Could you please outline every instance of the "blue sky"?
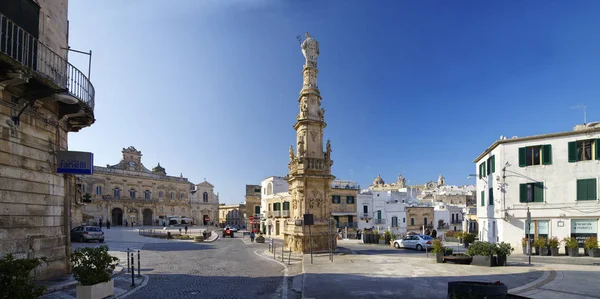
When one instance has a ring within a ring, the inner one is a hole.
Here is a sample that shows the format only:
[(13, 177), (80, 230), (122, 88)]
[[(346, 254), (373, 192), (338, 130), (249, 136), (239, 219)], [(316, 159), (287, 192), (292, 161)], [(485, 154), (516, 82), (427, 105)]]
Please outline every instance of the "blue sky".
[[(394, 181), (400, 172), (413, 184), (422, 184), (443, 174), (449, 184), (471, 184), (467, 175), (476, 171), (472, 160), (502, 135), (521, 136), (571, 130), (574, 124), (583, 123), (583, 112), (568, 107), (587, 103), (588, 121), (600, 120), (600, 22), (598, 1), (347, 1), (209, 0), (197, 1), (111, 0), (93, 1), (71, 0), (69, 4), (70, 44), (73, 49), (94, 51), (91, 78), (96, 90), (96, 124), (69, 136), (70, 150), (94, 151), (96, 166), (119, 162), (122, 148), (132, 145), (144, 153), (143, 162), (149, 169), (160, 162), (171, 176), (182, 174), (198, 184), (206, 177), (220, 193), (222, 203), (242, 203), (246, 184), (257, 184), (267, 176), (287, 174), (288, 149), (295, 141), (293, 126), (298, 109), (297, 99), (302, 83), (303, 57), (296, 37), (307, 31), (320, 42), (319, 85), (327, 112), (325, 138), (332, 139), (333, 174), (341, 179), (355, 180), (366, 188), (379, 172), (386, 181)], [(70, 61), (87, 73), (87, 56), (71, 53)]]

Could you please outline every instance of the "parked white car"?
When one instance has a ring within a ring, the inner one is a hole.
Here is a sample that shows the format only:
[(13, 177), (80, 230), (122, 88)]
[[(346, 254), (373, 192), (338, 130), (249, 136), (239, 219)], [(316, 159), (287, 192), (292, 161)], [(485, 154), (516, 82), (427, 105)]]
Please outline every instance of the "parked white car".
[(394, 240), (393, 243), (395, 248), (408, 248), (420, 250), (425, 250), (425, 248), (430, 249), (432, 248), (434, 238), (427, 235), (409, 235), (402, 239)]

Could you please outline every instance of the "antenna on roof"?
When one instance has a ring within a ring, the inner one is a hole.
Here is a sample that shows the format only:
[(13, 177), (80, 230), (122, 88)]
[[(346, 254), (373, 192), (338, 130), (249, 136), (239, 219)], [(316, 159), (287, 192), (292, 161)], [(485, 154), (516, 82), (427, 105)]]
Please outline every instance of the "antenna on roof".
[(301, 45), (302, 43), (301, 36), (299, 35), (297, 35), (296, 38)]
[(586, 113), (586, 105), (576, 105), (578, 106), (573, 106), (568, 109), (576, 109), (581, 108), (583, 109), (584, 119), (584, 124), (587, 124)]

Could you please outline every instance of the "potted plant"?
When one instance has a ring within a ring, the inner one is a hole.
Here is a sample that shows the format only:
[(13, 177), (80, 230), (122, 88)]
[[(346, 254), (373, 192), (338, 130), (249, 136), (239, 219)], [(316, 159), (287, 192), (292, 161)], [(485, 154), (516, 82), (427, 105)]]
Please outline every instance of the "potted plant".
[(534, 245), (536, 250), (537, 255), (544, 256), (550, 255), (549, 254), (548, 246), (547, 242), (547, 239), (543, 237), (539, 237), (534, 241)]
[(436, 262), (439, 263), (443, 263), (444, 261), (445, 250), (441, 240), (437, 239), (434, 239), (432, 249), (432, 253), (435, 253), (436, 255)]
[(475, 265), (491, 267), (495, 265), (494, 257), (495, 249), (495, 245), (488, 242), (476, 241), (468, 247), (466, 254), (473, 258), (471, 264)]
[(523, 255), (528, 255), (527, 246), (527, 240), (529, 240), (525, 237), (523, 237), (522, 240)]
[(568, 255), (572, 257), (578, 257), (579, 255), (579, 250), (578, 246), (579, 246), (577, 239), (572, 237), (567, 237), (563, 239), (567, 248)]
[(509, 244), (511, 243), (500, 242), (502, 243), (498, 244), (494, 247), (497, 258), (496, 264), (499, 266), (506, 266), (507, 257), (511, 255), (512, 251), (514, 251), (514, 248)]
[(40, 286), (36, 286), (33, 282), (33, 277), (29, 274), (46, 260), (45, 258), (33, 258), (15, 259), (12, 254), (8, 253), (4, 258), (0, 259), (0, 298), (39, 298), (44, 292), (46, 287)]
[(444, 247), (444, 254), (445, 256), (449, 256), (453, 255), (453, 248), (449, 247)]
[(560, 243), (557, 237), (553, 237), (548, 240), (548, 247), (550, 251), (550, 255), (553, 256), (558, 256), (559, 254), (559, 245)]
[(584, 240), (584, 247), (587, 251), (589, 256), (596, 257), (600, 257), (600, 251), (598, 247), (598, 241), (596, 237), (592, 236), (589, 237)]
[(264, 243), (265, 241), (265, 239), (262, 233), (260, 234), (259, 235), (256, 239), (255, 238), (256, 243)]
[(97, 247), (88, 247), (80, 248), (74, 251), (71, 256), (72, 272), (74, 277), (79, 283), (76, 288), (77, 298), (87, 298), (91, 299), (108, 297), (114, 295), (114, 282), (112, 279), (112, 273), (117, 264), (118, 258), (111, 256), (108, 252), (108, 246), (101, 246)]
[(469, 247), (469, 244), (473, 243), (475, 240), (475, 235), (470, 233), (464, 232), (463, 233), (464, 243), (464, 247), (467, 248)]
[(384, 240), (385, 240), (384, 244), (391, 244), (391, 232), (388, 230), (386, 230), (384, 234)]

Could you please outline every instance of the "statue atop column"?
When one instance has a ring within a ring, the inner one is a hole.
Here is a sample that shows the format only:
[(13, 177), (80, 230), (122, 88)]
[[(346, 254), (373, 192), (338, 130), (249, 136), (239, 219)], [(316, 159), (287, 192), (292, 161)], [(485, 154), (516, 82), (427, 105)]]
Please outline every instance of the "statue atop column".
[(308, 32), (307, 31), (305, 37), (306, 37), (305, 41), (301, 44), (302, 52), (306, 60), (306, 65), (309, 66), (316, 67), (317, 61), (317, 59), (319, 55), (319, 45), (318, 41), (317, 41), (310, 36)]

